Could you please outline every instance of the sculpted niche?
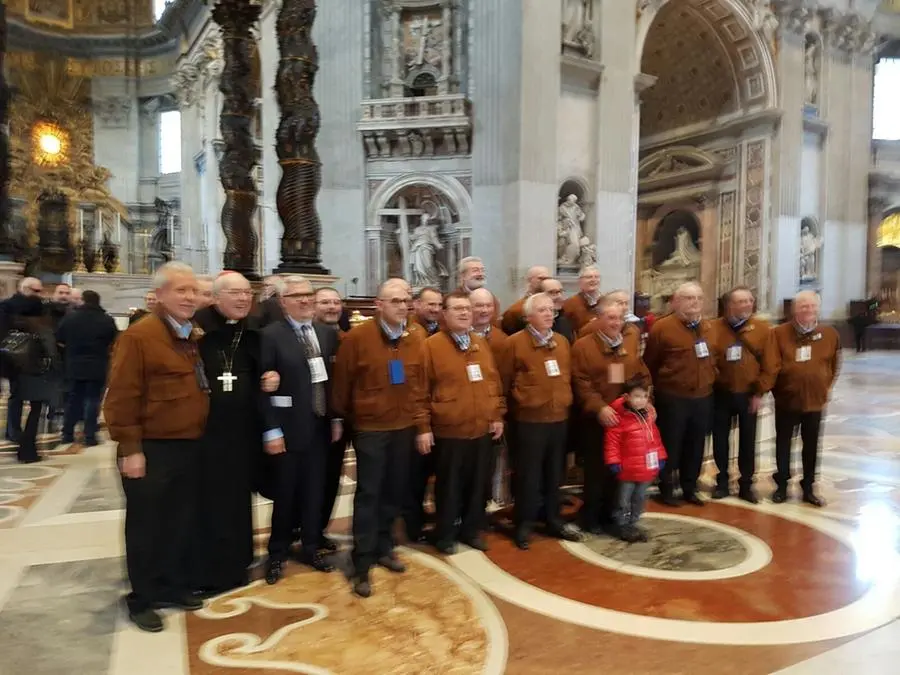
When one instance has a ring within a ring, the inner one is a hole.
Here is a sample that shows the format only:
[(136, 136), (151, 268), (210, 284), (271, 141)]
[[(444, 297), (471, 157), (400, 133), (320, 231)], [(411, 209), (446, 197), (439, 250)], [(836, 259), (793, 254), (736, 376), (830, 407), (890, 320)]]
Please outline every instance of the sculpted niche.
[(596, 260), (596, 247), (584, 231), (586, 214), (581, 204), (584, 192), (580, 185), (574, 181), (568, 181), (562, 185), (557, 212), (556, 230), (557, 236), (557, 268), (560, 273), (574, 272), (583, 267), (595, 264)]
[(592, 20), (593, 16), (593, 5), (592, 0), (561, 0), (562, 4), (561, 44), (563, 51), (571, 51), (589, 58), (593, 58), (595, 38)]

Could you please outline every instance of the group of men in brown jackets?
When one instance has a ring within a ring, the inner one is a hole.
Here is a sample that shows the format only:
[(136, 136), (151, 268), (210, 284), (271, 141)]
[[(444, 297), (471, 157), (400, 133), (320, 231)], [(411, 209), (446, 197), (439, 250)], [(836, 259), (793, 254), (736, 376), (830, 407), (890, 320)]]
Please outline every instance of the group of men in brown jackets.
[[(612, 405), (626, 382), (640, 376), (653, 384), (655, 416), (669, 459), (660, 478), (660, 500), (669, 506), (704, 505), (697, 488), (707, 435), (713, 434), (718, 476), (714, 499), (730, 495), (730, 440), (735, 420), (738, 427), (738, 497), (754, 503), (756, 425), (760, 398), (771, 391), (775, 396), (777, 487), (771, 499), (777, 503), (787, 500), (791, 444), (798, 427), (803, 441), (802, 497), (808, 504), (823, 505), (814, 488), (821, 418), (840, 363), (840, 342), (835, 329), (818, 325), (818, 297), (810, 292), (797, 294), (792, 319), (775, 328), (755, 316), (751, 290), (738, 287), (726, 295), (724, 316), (714, 320), (702, 319), (703, 291), (696, 283), (683, 284), (671, 299), (671, 314), (655, 322), (647, 336), (635, 324), (625, 292), (600, 294), (600, 273), (593, 267), (580, 272), (578, 293), (563, 303), (560, 285), (544, 267), (528, 270), (528, 293), (500, 316), (495, 297), (484, 287), (486, 274), (480, 259), (466, 258), (459, 264), (460, 287), (447, 295), (432, 287), (413, 291), (403, 279), (388, 279), (377, 289), (375, 317), (342, 334), (331, 363), (322, 364), (322, 333), (311, 346), (302, 337), (303, 309), (314, 294), (297, 280), (280, 298), (287, 318), (308, 366), (288, 366), (303, 373), (313, 392), (303, 405), (317, 409), (316, 416), (331, 423), (330, 443), (352, 443), (356, 456), (356, 488), (353, 513), (352, 587), (357, 596), (368, 597), (372, 591), (370, 569), (377, 565), (401, 574), (406, 568), (394, 553), (394, 523), (402, 515), (410, 541), (423, 541), (425, 493), (434, 475), (435, 526), (431, 540), (442, 553), (453, 554), (459, 542), (486, 551), (487, 508), (499, 454), (507, 449), (513, 487), (512, 538), (519, 548), (527, 551), (534, 524), (542, 521), (548, 535), (570, 540), (614, 530), (615, 479), (603, 461), (604, 430), (619, 421)], [(584, 498), (577, 528), (561, 517), (560, 489), (566, 451), (575, 447), (584, 455)], [(159, 362), (160, 383), (146, 382), (148, 409), (175, 399), (171, 388), (185, 386), (191, 376), (178, 357), (179, 349)], [(284, 382), (297, 374), (282, 372), (277, 361), (267, 357), (261, 386), (275, 407), (293, 407), (301, 397), (278, 395)], [(120, 433), (112, 436), (125, 447), (122, 469), (128, 476), (151, 468), (137, 465), (130, 448), (143, 431), (144, 439), (160, 436), (146, 425)], [(293, 451), (280, 432), (288, 417), (265, 427), (267, 452)], [(178, 338), (190, 316), (185, 301), (182, 316), (166, 318)], [(181, 410), (161, 423), (177, 436)], [(315, 558), (304, 561), (323, 572), (332, 569)], [(327, 409), (316, 401), (319, 390), (328, 394)], [(327, 524), (334, 496), (321, 515)], [(208, 389), (212, 385), (197, 374), (197, 381)]]

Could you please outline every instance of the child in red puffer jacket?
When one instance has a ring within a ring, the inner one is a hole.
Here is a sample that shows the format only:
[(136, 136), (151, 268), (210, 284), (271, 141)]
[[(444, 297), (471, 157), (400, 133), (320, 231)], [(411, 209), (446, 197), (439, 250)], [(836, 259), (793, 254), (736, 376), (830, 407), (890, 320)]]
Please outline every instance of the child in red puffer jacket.
[(611, 405), (619, 418), (615, 425), (607, 428), (604, 448), (605, 462), (619, 480), (619, 491), (618, 508), (616, 517), (620, 538), (628, 542), (647, 541), (647, 534), (636, 526), (643, 511), (647, 488), (663, 469), (667, 456), (656, 424), (649, 419), (649, 385), (644, 378), (635, 378), (625, 384), (623, 396)]

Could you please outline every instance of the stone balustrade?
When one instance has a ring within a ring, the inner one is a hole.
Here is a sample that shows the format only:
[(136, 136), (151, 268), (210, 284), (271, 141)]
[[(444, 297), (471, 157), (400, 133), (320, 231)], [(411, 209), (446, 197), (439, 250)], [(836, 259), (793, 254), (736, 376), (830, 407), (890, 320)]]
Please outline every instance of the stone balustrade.
[(369, 100), (362, 102), (362, 117), (356, 128), (362, 133), (368, 158), (469, 155), (471, 128), (469, 102), (463, 94), (447, 94), (432, 96)]

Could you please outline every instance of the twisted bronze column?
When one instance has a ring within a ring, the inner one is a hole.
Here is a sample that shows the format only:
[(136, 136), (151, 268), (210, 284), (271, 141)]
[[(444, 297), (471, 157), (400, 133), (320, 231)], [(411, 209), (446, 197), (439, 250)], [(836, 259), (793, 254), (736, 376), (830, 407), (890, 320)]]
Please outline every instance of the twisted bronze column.
[(281, 116), (276, 135), (276, 151), (283, 171), (276, 197), (277, 209), (284, 228), (281, 244), (281, 262), (277, 271), (310, 274), (328, 274), (321, 262), (321, 225), (316, 209), (316, 198), (321, 182), (321, 165), (314, 145), (320, 124), (319, 110), (312, 92), (318, 65), (318, 52), (310, 37), (316, 14), (316, 0), (284, 0), (276, 24), (280, 56), (275, 88)]
[(0, 259), (12, 260), (12, 243), (9, 237), (9, 228), (10, 206), (9, 199), (10, 161), (9, 118), (10, 89), (4, 74), (5, 69), (4, 64), (6, 53), (7, 34), (6, 3), (2, 2), (0, 6)]
[(224, 149), (219, 165), (219, 175), (226, 197), (221, 214), (221, 224), (225, 238), (223, 268), (239, 272), (248, 278), (257, 279), (256, 263), (257, 235), (253, 227), (253, 218), (257, 204), (257, 190), (252, 174), (256, 159), (256, 150), (251, 128), (254, 114), (255, 91), (251, 64), (253, 41), (251, 30), (260, 15), (261, 7), (246, 0), (218, 0), (212, 12), (212, 18), (222, 29), (224, 64), (219, 86), (224, 98), (219, 123)]

